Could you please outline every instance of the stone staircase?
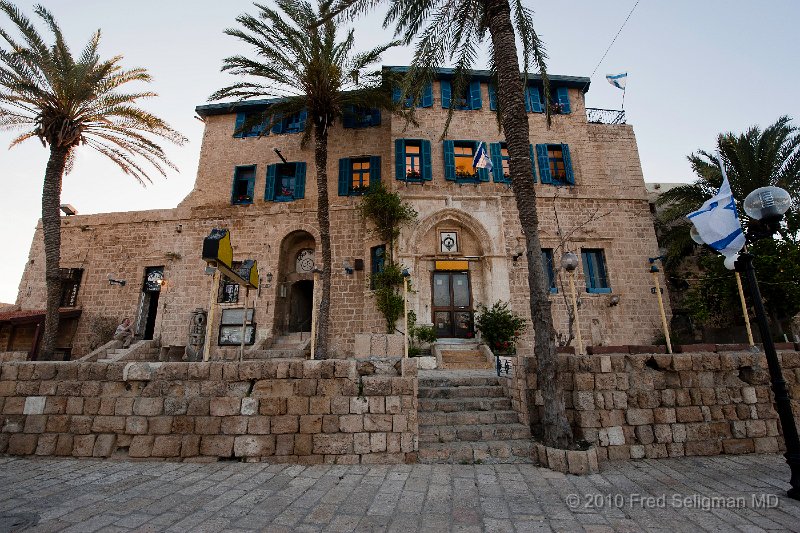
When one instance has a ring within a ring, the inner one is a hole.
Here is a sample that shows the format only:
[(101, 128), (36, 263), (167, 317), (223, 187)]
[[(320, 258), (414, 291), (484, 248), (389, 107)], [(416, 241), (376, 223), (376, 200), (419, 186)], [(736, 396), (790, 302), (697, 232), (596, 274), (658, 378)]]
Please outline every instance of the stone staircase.
[(306, 332), (296, 332), (294, 333), (289, 333), (274, 339), (269, 347), (270, 348), (245, 351), (244, 360), (259, 360), (281, 358), (305, 359), (310, 351), (310, 333)]
[(480, 371), (451, 371), (433, 370), (419, 372), (418, 405), (419, 435), (419, 462), (427, 463), (530, 463), (531, 450), (533, 445), (529, 428), (518, 422), (518, 417), (497, 378), (492, 372)]

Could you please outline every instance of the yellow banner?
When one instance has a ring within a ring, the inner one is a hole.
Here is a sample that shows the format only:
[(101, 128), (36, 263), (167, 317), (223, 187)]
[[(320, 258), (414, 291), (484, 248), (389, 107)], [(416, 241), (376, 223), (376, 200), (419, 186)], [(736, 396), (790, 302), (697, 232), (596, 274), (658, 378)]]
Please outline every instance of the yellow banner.
[(435, 270), (456, 271), (465, 271), (469, 270), (468, 261), (464, 260), (436, 260), (435, 263)]

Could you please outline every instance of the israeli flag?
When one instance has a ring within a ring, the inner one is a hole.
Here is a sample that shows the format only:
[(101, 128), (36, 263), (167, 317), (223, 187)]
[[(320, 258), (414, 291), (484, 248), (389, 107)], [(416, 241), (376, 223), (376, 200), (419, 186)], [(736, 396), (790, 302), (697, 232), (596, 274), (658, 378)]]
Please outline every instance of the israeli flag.
[(723, 164), (720, 158), (720, 165), (724, 179), (721, 187), (716, 195), (704, 203), (699, 210), (687, 215), (688, 219), (692, 222), (704, 242), (727, 258), (738, 253), (745, 246), (745, 237), (739, 220), (735, 203)]
[(491, 160), (486, 151), (485, 143), (481, 142), (475, 154), (473, 161), (473, 168), (484, 168), (491, 172), (493, 168)]
[(606, 75), (607, 81), (614, 86), (624, 91), (626, 87), (627, 72), (617, 74), (610, 74)]

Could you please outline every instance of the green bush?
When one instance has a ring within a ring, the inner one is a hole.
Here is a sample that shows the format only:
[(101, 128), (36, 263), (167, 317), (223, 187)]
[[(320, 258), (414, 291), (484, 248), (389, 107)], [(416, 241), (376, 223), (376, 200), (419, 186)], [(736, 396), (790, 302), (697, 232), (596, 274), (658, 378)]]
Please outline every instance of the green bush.
[(525, 320), (508, 308), (508, 302), (498, 301), (489, 308), (479, 304), (478, 309), (478, 315), (475, 320), (475, 326), (481, 332), (484, 342), (494, 351), (514, 353), (516, 341), (526, 328)]

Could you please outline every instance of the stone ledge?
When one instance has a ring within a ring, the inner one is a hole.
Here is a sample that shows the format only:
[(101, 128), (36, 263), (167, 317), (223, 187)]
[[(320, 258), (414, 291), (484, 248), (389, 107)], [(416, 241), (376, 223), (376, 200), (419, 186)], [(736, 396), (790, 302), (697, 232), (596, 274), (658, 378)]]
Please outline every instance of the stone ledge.
[(599, 467), (596, 447), (591, 447), (586, 450), (567, 450), (549, 447), (539, 443), (535, 443), (531, 453), (533, 461), (541, 466), (551, 470), (567, 474), (580, 475), (585, 475), (599, 472)]

